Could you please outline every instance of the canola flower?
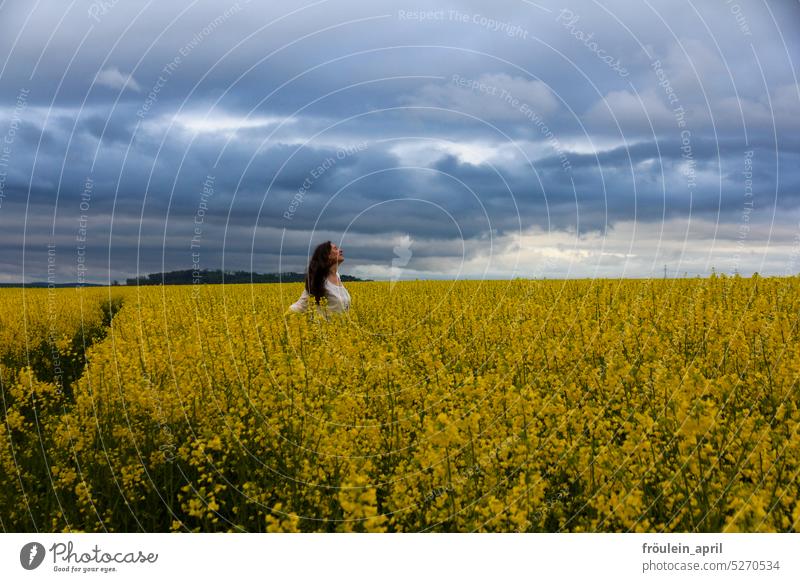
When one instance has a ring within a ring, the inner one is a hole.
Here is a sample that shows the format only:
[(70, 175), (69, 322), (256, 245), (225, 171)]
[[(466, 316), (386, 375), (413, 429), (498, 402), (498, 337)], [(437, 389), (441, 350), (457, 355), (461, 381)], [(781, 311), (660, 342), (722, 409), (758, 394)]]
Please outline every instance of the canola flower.
[[(349, 284), (355, 301), (348, 313), (326, 319), (314, 311), (288, 316), (286, 307), (300, 291), (300, 284), (203, 286), (195, 292), (180, 286), (120, 289), (123, 302), (105, 334), (84, 351), (85, 367), (66, 392), (47, 377), (47, 359), (31, 367), (23, 356), (27, 345), (40, 345), (44, 327), (6, 332), (5, 323), (15, 321), (15, 298), (0, 293), (4, 326), (3, 421), (0, 431), (0, 525), (6, 531), (470, 531), (489, 532), (800, 531), (800, 439), (798, 435), (800, 279), (714, 276), (708, 279), (418, 282)], [(66, 289), (59, 329), (69, 338), (86, 322)], [(102, 295), (98, 294), (91, 321), (103, 321)]]

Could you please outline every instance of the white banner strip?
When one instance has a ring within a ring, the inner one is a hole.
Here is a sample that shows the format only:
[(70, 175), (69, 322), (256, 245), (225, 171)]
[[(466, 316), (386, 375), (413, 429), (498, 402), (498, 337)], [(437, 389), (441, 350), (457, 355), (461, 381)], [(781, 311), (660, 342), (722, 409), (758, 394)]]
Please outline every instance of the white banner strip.
[(193, 578), (239, 580), (238, 576), (258, 574), (260, 580), (323, 580), (327, 581), (448, 580), (572, 579), (656, 580), (800, 580), (800, 537), (796, 534), (376, 534), (32, 534), (0, 534), (0, 570), (5, 580), (61, 580), (68, 579), (137, 580), (154, 576), (158, 579), (189, 580)]

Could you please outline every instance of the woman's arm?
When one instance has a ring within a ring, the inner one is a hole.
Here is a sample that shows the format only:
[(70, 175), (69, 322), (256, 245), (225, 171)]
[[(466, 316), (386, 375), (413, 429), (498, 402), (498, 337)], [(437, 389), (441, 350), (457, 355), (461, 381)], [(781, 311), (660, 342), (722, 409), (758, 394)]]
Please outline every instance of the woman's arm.
[(288, 309), (294, 312), (303, 312), (307, 309), (308, 303), (309, 295), (306, 289), (304, 289), (298, 301), (291, 305)]

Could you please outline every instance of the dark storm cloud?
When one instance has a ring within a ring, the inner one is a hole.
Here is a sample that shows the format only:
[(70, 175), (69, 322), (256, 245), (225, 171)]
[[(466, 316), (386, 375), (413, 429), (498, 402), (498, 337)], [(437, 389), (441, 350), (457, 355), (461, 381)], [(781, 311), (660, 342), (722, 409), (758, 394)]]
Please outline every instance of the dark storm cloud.
[[(203, 262), (212, 267), (302, 270), (311, 245), (324, 236), (347, 245), (347, 265), (371, 274), (390, 265), (397, 236), (409, 235), (414, 241), (413, 270), (443, 275), (466, 251), (481, 256), (488, 236), (504, 248), (529, 229), (583, 236), (618, 233), (614, 226), (636, 220), (652, 231), (665, 221), (684, 219), (715, 225), (713, 235), (728, 241), (748, 222), (747, 241), (774, 239), (783, 253), (795, 236), (800, 198), (800, 89), (797, 85), (798, 35), (791, 25), (800, 15), (799, 4), (739, 1), (735, 13), (729, 3), (678, 4), (662, 1), (634, 7), (622, 0), (539, 5), (513, 0), (491, 4), (475, 1), (361, 3), (335, 0), (293, 7), (250, 2), (98, 3), (85, 0), (69, 6), (50, 0), (34, 5), (7, 0), (0, 10), (0, 127), (0, 152), (1, 279), (20, 280), (24, 256), (26, 280), (43, 279), (47, 241), (60, 244), (59, 276), (74, 281), (75, 235), (82, 220), (88, 223), (90, 279), (99, 281), (155, 270), (192, 267), (190, 241), (200, 225)], [(638, 247), (642, 257), (657, 249)]]

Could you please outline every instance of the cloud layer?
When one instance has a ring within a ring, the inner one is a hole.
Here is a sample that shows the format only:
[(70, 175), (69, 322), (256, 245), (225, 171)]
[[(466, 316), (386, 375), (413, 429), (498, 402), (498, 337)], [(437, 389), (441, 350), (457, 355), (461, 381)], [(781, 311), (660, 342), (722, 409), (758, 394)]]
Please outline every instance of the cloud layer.
[(0, 281), (46, 280), (48, 245), (55, 245), (57, 281), (103, 282), (161, 270), (202, 268), (301, 271), (314, 245), (329, 238), (347, 250), (345, 273), (389, 280), (420, 278), (651, 276), (707, 275), (710, 270), (781, 275), (800, 272), (800, 88), (797, 81), (799, 4), (775, 3), (572, 2), (561, 6), (509, 0), (489, 5), (475, 1), (430, 3), (319, 1), (292, 8), (251, 2), (63, 3), (47, 0), (34, 5), (6, 1), (0, 8)]

